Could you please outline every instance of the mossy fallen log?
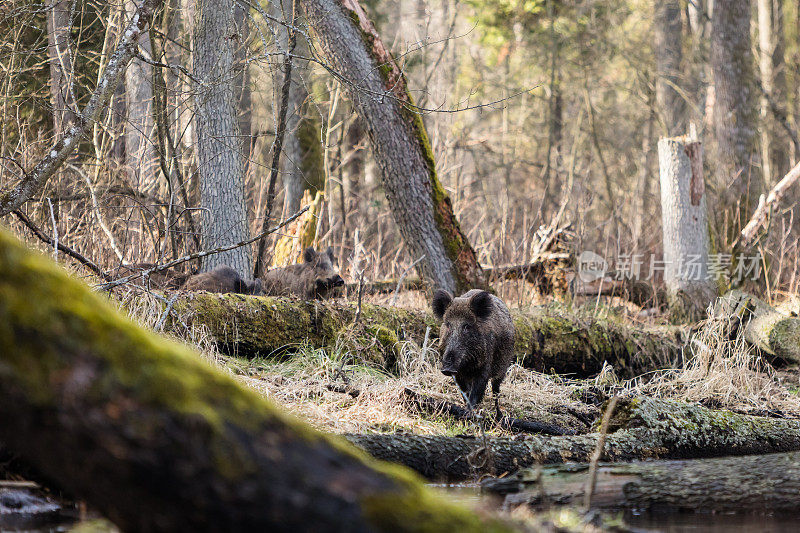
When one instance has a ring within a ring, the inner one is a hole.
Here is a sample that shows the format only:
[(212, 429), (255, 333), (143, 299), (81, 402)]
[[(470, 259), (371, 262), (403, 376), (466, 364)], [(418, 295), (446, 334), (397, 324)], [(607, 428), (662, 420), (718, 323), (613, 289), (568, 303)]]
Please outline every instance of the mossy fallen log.
[(371, 459), (340, 438), (325, 435), (284, 414), (271, 403), (204, 361), (197, 352), (139, 328), (100, 296), (43, 257), (28, 251), (5, 231), (0, 231), (0, 441), (59, 487), (85, 501), (125, 531), (260, 531), (283, 530), (345, 531), (509, 531), (510, 525), (490, 517), (481, 516), (432, 494), (411, 471)]
[[(800, 505), (800, 452), (677, 461), (655, 461), (602, 465), (598, 467), (595, 487), (592, 493), (591, 507), (598, 509), (635, 509), (641, 511), (758, 512), (795, 511)], [(487, 480), (482, 487), (485, 492), (505, 494), (505, 506), (511, 509), (520, 505), (528, 505), (537, 510), (554, 506), (582, 506), (589, 476), (588, 464), (539, 467), (535, 470), (526, 469), (503, 480)]]
[(733, 290), (717, 300), (715, 307), (715, 315), (723, 317), (730, 317), (732, 325), (736, 327), (743, 326), (745, 339), (767, 356), (794, 363), (800, 363), (800, 318), (795, 317), (784, 314), (758, 298), (738, 290)]
[[(202, 324), (207, 327), (224, 352), (244, 357), (287, 352), (286, 348), (306, 342), (316, 347), (332, 346), (337, 342), (349, 342), (357, 348), (354, 352), (365, 360), (391, 370), (395, 362), (398, 341), (412, 340), (421, 345), (427, 333), (431, 339), (438, 335), (438, 325), (431, 313), (367, 304), (363, 304), (359, 324), (354, 327), (356, 304), (343, 300), (308, 301), (229, 294), (197, 293), (182, 295), (172, 305), (186, 323)], [(547, 306), (512, 312), (516, 330), (516, 350), (519, 363), (536, 370), (584, 377), (599, 373), (605, 360), (614, 367), (619, 377), (629, 377), (659, 368), (669, 367), (679, 360), (686, 330), (674, 327), (634, 328), (618, 322)]]
[[(700, 406), (665, 400), (641, 398), (619, 402), (612, 418), (601, 459), (614, 462), (664, 458), (674, 459), (771, 453), (800, 450), (800, 420), (772, 419), (713, 410)], [(406, 435), (347, 435), (348, 440), (375, 457), (405, 465), (431, 479), (461, 480), (479, 477), (485, 474), (502, 475), (533, 465), (588, 461), (597, 444), (599, 434), (593, 433), (579, 436), (530, 436), (510, 438), (492, 438)]]

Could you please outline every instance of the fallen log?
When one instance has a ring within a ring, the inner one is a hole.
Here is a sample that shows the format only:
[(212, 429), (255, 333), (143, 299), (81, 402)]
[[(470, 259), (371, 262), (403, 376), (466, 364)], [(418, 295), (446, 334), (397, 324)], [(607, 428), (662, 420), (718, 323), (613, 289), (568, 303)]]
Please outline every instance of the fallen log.
[[(620, 401), (612, 417), (601, 460), (610, 462), (665, 458), (674, 459), (772, 453), (800, 450), (800, 420), (774, 419), (750, 416), (672, 401), (642, 398)], [(597, 444), (599, 434), (548, 437), (532, 435), (509, 438), (494, 438), (404, 435), (346, 435), (347, 439), (377, 458), (402, 464), (415, 470), (427, 478), (453, 481), (476, 478), (486, 474), (501, 475), (537, 464), (556, 464), (568, 462), (588, 462)]]
[(715, 305), (715, 315), (719, 317), (730, 317), (733, 328), (742, 327), (745, 339), (763, 353), (774, 358), (795, 363), (800, 363), (800, 318), (789, 316), (784, 314), (758, 298), (738, 290), (733, 290), (718, 299)]
[(26, 249), (6, 232), (0, 230), (0, 441), (62, 490), (87, 502), (124, 531), (418, 531), (422, 524), (436, 531), (508, 531), (513, 527), (494, 518), (480, 515), (431, 493), (410, 471), (372, 460), (339, 438), (325, 435), (288, 416), (259, 395), (210, 365), (186, 346), (145, 331), (119, 313), (109, 302), (43, 257)]
[[(362, 305), (359, 325), (353, 326), (357, 308), (355, 304), (341, 300), (309, 301), (230, 294), (197, 293), (180, 295), (172, 306), (184, 323), (205, 326), (224, 352), (242, 357), (267, 356), (290, 353), (290, 347), (306, 342), (316, 347), (332, 346), (338, 342), (347, 342), (356, 356), (390, 371), (395, 367), (399, 341), (410, 340), (421, 346), (426, 337), (437, 338), (439, 326), (431, 313), (367, 304)], [(631, 327), (616, 321), (568, 311), (561, 307), (543, 307), (511, 312), (516, 328), (516, 351), (518, 360), (523, 366), (540, 371), (586, 377), (600, 372), (605, 361), (614, 366), (619, 377), (630, 377), (659, 368), (672, 367), (680, 358), (687, 330), (675, 327)]]
[[(591, 507), (599, 509), (634, 509), (642, 511), (759, 512), (794, 511), (800, 506), (800, 452), (677, 461), (660, 461), (602, 465), (598, 468), (595, 488), (592, 497)], [(514, 508), (520, 505), (528, 505), (536, 509), (558, 506), (582, 505), (589, 474), (588, 465), (561, 465), (522, 470), (509, 478), (487, 480), (482, 487), (484, 492), (506, 494), (504, 507)]]
[[(448, 401), (419, 393), (405, 387), (403, 394), (403, 401), (414, 408), (430, 414), (446, 414), (460, 420), (468, 420), (473, 419), (473, 413), (466, 408)], [(495, 424), (501, 428), (513, 431), (528, 433), (537, 433), (547, 435), (573, 435), (577, 433), (575, 430), (538, 420), (522, 419), (514, 418), (506, 414), (486, 421), (490, 424)]]

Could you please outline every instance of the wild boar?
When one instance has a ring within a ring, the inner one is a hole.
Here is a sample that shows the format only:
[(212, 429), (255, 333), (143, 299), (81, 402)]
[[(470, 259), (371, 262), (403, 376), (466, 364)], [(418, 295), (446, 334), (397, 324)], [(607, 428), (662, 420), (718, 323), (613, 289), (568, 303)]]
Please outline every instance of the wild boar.
[(500, 415), (498, 397), (500, 386), (514, 358), (514, 343), (515, 329), (508, 309), (501, 299), (483, 290), (474, 289), (456, 298), (446, 291), (440, 289), (435, 292), (432, 303), (434, 315), (442, 322), (440, 333), (441, 370), (443, 374), (454, 377), (459, 387), (466, 397), (470, 409), (478, 406), (484, 397), (487, 385), (491, 379), (496, 412)]
[(333, 289), (344, 285), (344, 281), (337, 271), (334, 265), (334, 257), (332, 248), (328, 247), (326, 251), (321, 253), (316, 251), (313, 247), (308, 247), (303, 254), (304, 262), (270, 270), (262, 277), (264, 293), (268, 295), (281, 296), (297, 296), (304, 299), (322, 299), (332, 295)]
[(261, 280), (246, 280), (241, 277), (236, 270), (228, 266), (219, 266), (211, 271), (193, 275), (187, 280), (181, 288), (184, 290), (194, 291), (205, 290), (203, 291), (222, 293), (236, 293), (252, 295), (259, 295), (263, 294)]

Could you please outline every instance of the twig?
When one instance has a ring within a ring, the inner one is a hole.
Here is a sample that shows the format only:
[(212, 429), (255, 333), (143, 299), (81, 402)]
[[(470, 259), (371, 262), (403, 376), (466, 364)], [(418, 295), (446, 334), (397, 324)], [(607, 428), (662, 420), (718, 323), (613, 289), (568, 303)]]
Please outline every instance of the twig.
[[(110, 276), (101, 269), (93, 262), (71, 248), (59, 242), (57, 246), (59, 250), (71, 257), (105, 280), (111, 280)], [(51, 247), (54, 243), (52, 239), (42, 232), (25, 214), (18, 210), (12, 212), (36, 237)]]
[(618, 396), (614, 396), (610, 400), (603, 416), (600, 428), (600, 433), (597, 444), (591, 458), (586, 490), (585, 489), (584, 506), (587, 510), (590, 508), (592, 496), (596, 486), (597, 470), (598, 463), (603, 453), (609, 424), (618, 400)]
[(780, 201), (786, 192), (800, 177), (800, 163), (798, 163), (775, 185), (769, 193), (766, 199), (762, 196), (761, 200), (751, 219), (741, 232), (734, 246), (735, 249), (745, 248), (750, 245), (755, 238), (757, 231), (765, 222), (771, 209)]
[(424, 254), (415, 261), (407, 268), (404, 271), (401, 275), (398, 281), (392, 298), (389, 306), (395, 306), (397, 299), (402, 283), (410, 271), (425, 258)]
[[(268, 227), (273, 207), (275, 196), (275, 186), (279, 169), (280, 160), (286, 127), (286, 119), (292, 74), (292, 55), (296, 46), (296, 31), (288, 28), (289, 36), (289, 49), (284, 58), (284, 78), (282, 87), (281, 98), (277, 129), (273, 147), (272, 162), (268, 184), (265, 210), (262, 222), (262, 231)], [(254, 277), (258, 278), (263, 274), (266, 266), (264, 257), (266, 249), (266, 238), (259, 242), (254, 273)], [(296, 14), (296, 1), (292, 0), (292, 25), (294, 25)]]
[(137, 273), (103, 284), (96, 286), (102, 290), (108, 290), (115, 287), (129, 282), (134, 279), (139, 278), (143, 279), (153, 273), (166, 270), (180, 264), (197, 259), (238, 248), (253, 243), (267, 235), (277, 231), (293, 221), (308, 210), (308, 206), (306, 206), (274, 228), (267, 230), (252, 238), (235, 244), (225, 246), (210, 250), (193, 253), (182, 257)]
[(55, 262), (58, 262), (58, 247), (59, 241), (58, 230), (53, 207), (52, 201), (47, 197), (49, 208), (51, 223), (53, 230), (53, 258)]
[(169, 315), (176, 300), (180, 294), (180, 292), (176, 292), (168, 301), (165, 309), (155, 325), (154, 328), (155, 331), (162, 331), (166, 318)]

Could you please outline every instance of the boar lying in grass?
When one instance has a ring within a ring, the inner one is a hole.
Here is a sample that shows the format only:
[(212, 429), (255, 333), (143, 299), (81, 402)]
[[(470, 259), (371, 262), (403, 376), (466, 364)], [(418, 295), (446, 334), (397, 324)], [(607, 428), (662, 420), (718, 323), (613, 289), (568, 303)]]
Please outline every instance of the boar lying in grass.
[(246, 280), (241, 277), (236, 270), (228, 266), (219, 266), (212, 270), (204, 273), (193, 275), (187, 279), (181, 288), (184, 290), (195, 291), (204, 291), (222, 293), (236, 293), (252, 295), (259, 295), (263, 294), (261, 280)]
[(333, 250), (329, 246), (325, 252), (318, 252), (311, 246), (305, 250), (303, 254), (304, 262), (270, 270), (262, 277), (264, 294), (276, 296), (295, 296), (305, 299), (320, 299), (332, 296), (334, 289), (344, 285), (344, 281), (335, 268)]
[(491, 380), (496, 412), (500, 416), (498, 396), (500, 386), (514, 358), (514, 326), (508, 309), (501, 299), (485, 291), (474, 289), (455, 299), (449, 292), (440, 289), (435, 292), (432, 304), (434, 314), (442, 323), (440, 333), (441, 370), (443, 374), (455, 377), (456, 382), (468, 401), (468, 408), (472, 409), (480, 404), (485, 394), (487, 384)]

